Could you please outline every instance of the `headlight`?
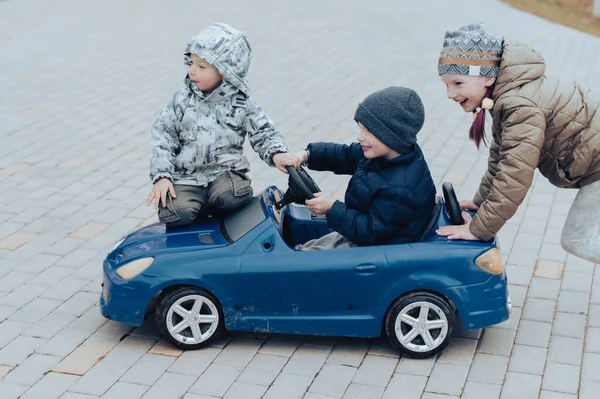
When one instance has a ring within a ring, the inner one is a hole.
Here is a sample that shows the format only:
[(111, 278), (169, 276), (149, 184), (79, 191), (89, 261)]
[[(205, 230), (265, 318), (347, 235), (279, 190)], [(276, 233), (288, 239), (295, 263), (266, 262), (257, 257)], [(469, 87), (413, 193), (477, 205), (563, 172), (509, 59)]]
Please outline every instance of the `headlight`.
[(135, 277), (147, 269), (153, 262), (154, 258), (151, 257), (147, 258), (141, 258), (126, 264), (120, 267), (117, 271), (117, 275), (123, 279), (128, 280)]
[(491, 274), (502, 274), (503, 270), (503, 266), (500, 252), (497, 248), (493, 248), (478, 257), (475, 262), (478, 267), (487, 272)]

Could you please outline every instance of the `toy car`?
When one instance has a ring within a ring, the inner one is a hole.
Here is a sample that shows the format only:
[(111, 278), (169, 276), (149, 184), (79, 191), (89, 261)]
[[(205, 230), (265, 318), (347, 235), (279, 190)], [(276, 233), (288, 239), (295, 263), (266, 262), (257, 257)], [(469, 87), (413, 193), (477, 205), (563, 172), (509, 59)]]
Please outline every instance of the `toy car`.
[(208, 345), (225, 330), (352, 337), (378, 337), (384, 332), (395, 347), (405, 355), (420, 358), (436, 355), (449, 343), (457, 317), (467, 331), (502, 322), (508, 318), (510, 306), (506, 278), (496, 241), (450, 241), (435, 234), (437, 226), (464, 222), (451, 185), (444, 183), (445, 204), (439, 196), (429, 224), (419, 242), (318, 251), (298, 251), (294, 246), (330, 232), (325, 219), (312, 215), (308, 208), (291, 202), (303, 202), (319, 189), (305, 171), (290, 170), (290, 186), (284, 196), (274, 185), (268, 188), (243, 208), (225, 218), (208, 218), (183, 228), (169, 229), (160, 223), (144, 227), (128, 235), (109, 253), (104, 262), (103, 290), (100, 300), (102, 314), (107, 318), (132, 325), (141, 325), (146, 315), (154, 315), (160, 333), (175, 346), (184, 349), (196, 349)]

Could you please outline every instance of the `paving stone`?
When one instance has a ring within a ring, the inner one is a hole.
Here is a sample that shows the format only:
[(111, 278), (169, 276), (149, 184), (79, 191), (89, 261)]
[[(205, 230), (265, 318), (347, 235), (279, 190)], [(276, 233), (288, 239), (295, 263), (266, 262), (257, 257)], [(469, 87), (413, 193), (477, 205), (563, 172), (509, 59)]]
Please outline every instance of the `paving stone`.
[(436, 358), (418, 359), (413, 359), (405, 357), (402, 357), (399, 362), (397, 367), (395, 371), (396, 373), (417, 375), (424, 376), (430, 376), (434, 366), (436, 362)]
[(37, 234), (21, 232), (16, 232), (1, 240), (0, 241), (0, 249), (12, 251), (26, 244), (31, 241), (38, 236)]
[(38, 353), (63, 357), (66, 356), (74, 350), (90, 336), (91, 332), (77, 329), (66, 329), (61, 331), (56, 335), (45, 343), (41, 348), (37, 350)]
[(442, 353), (438, 358), (439, 362), (470, 366), (473, 360), (478, 342), (477, 340), (471, 339), (456, 338), (451, 341), (451, 343)]
[(169, 367), (173, 363), (175, 359), (169, 356), (163, 356), (148, 354), (146, 354), (127, 371), (119, 381), (151, 386)]
[(581, 314), (587, 314), (590, 299), (589, 294), (585, 293), (569, 291), (565, 291), (561, 290), (559, 297), (557, 309), (558, 311), (565, 312)]
[(571, 337), (583, 339), (585, 335), (586, 317), (584, 315), (569, 313), (557, 312), (555, 318), (553, 326), (552, 334), (554, 335)]
[(561, 290), (589, 293), (591, 292), (591, 286), (592, 282), (590, 274), (586, 273), (582, 273), (569, 271), (565, 271), (563, 277), (562, 281)]
[[(158, 379), (142, 397), (144, 399), (180, 399), (197, 379), (194, 376), (184, 375), (166, 372)], [(248, 391), (245, 397), (252, 398), (252, 392), (251, 387), (247, 387)]]
[(523, 309), (522, 319), (527, 320), (531, 320), (551, 323), (553, 321), (555, 310), (556, 304), (556, 300), (551, 300), (535, 298), (528, 298)]
[(384, 388), (382, 387), (352, 383), (349, 387), (346, 393), (343, 397), (345, 399), (380, 399), (384, 393)]
[(4, 382), (27, 386), (32, 386), (47, 373), (49, 372), (52, 367), (62, 360), (60, 357), (36, 354), (34, 353), (21, 363), (2, 379)]
[(96, 396), (83, 394), (70, 392), (66, 391), (63, 395), (61, 395), (59, 399), (97, 399), (98, 397)]
[(506, 373), (509, 359), (508, 357), (504, 356), (491, 355), (479, 353), (475, 357), (468, 378), (469, 381), (488, 383), (502, 384)]
[(600, 328), (589, 327), (587, 330), (585, 345), (585, 351), (588, 352), (600, 353)]
[(26, 337), (18, 337), (0, 350), (0, 365), (17, 366), (27, 358), (46, 342), (45, 339)]
[(352, 381), (353, 383), (360, 384), (383, 386), (386, 387), (398, 363), (398, 359), (382, 356), (367, 355), (358, 369)]
[(547, 349), (538, 347), (521, 345), (518, 344), (514, 346), (508, 369), (509, 371), (523, 373), (542, 375), (543, 374), (547, 355)]
[(277, 378), (271, 387), (267, 391), (263, 397), (263, 399), (278, 399), (282, 398), (291, 399), (301, 399), (314, 378), (306, 375), (288, 374), (282, 373)]
[(219, 354), (214, 361), (216, 363), (224, 364), (233, 366), (244, 367), (248, 364), (258, 351), (263, 341), (261, 340), (252, 339), (237, 337), (229, 343)]
[(116, 382), (102, 397), (102, 399), (138, 399), (142, 397), (149, 387), (144, 385), (120, 382)]
[(506, 380), (500, 399), (531, 399), (539, 397), (542, 376), (516, 373), (508, 371), (506, 378)]
[(114, 363), (102, 361), (94, 366), (71, 387), (69, 391), (93, 395), (100, 396), (106, 392), (126, 373), (130, 366), (119, 363)]
[(76, 349), (65, 358), (56, 366), (52, 370), (53, 372), (60, 373), (77, 375), (82, 376), (112, 349), (111, 347), (107, 347), (83, 344)]
[(308, 392), (312, 392), (337, 397), (343, 396), (354, 377), (357, 371), (355, 367), (325, 364), (310, 387)]
[[(270, 386), (285, 365), (288, 360), (288, 358), (280, 356), (268, 355), (258, 353), (252, 360), (237, 379), (238, 382), (242, 382), (250, 384), (255, 384), (259, 385)], [(325, 365), (326, 367), (329, 363)]]
[(477, 382), (473, 381), (467, 381), (461, 399), (499, 399), (502, 386), (488, 383)]
[(466, 381), (469, 370), (468, 366), (440, 363), (436, 363), (426, 387), (426, 391), (436, 393), (459, 396), (462, 393), (463, 387)]
[(546, 391), (542, 390), (540, 394), (540, 399), (576, 399), (579, 397), (576, 395), (567, 394), (563, 392), (558, 392)]
[(2, 399), (16, 399), (20, 398), (23, 393), (28, 389), (28, 387), (20, 385), (8, 383), (0, 380), (0, 392), (2, 392)]
[(551, 260), (542, 259), (542, 260), (537, 261), (535, 268), (534, 276), (536, 277), (552, 279), (560, 280), (563, 274), (565, 265), (564, 262), (560, 262)]
[(600, 390), (600, 382), (596, 381), (586, 380), (585, 378), (581, 381), (579, 399), (596, 399)]
[(515, 340), (515, 331), (496, 328), (487, 328), (480, 342), (480, 346), (476, 352), (497, 355), (509, 356)]
[[(583, 339), (557, 336), (552, 336), (548, 356), (548, 362), (571, 364), (580, 366), (582, 361), (583, 343)], [(587, 341), (589, 344), (589, 336)]]
[(160, 339), (147, 353), (159, 355), (170, 356), (178, 358), (184, 351), (177, 348), (172, 345), (165, 339)]
[[(2, 365), (0, 365), (0, 380), (1, 380), (10, 372), (14, 369), (14, 367)], [(5, 381), (6, 383), (6, 380)]]
[(552, 324), (527, 320), (522, 320), (519, 329), (515, 342), (518, 344), (544, 347), (548, 347), (548, 346)]
[(194, 393), (213, 396), (222, 396), (226, 393), (243, 370), (243, 367), (232, 366), (221, 364), (211, 364), (196, 382), (189, 390), (190, 393)]
[(387, 387), (384, 394), (383, 399), (391, 399), (401, 397), (407, 399), (419, 399), (423, 392), (427, 383), (427, 377), (414, 375), (395, 373)]
[(301, 345), (294, 353), (284, 368), (282, 373), (291, 374), (296, 374), (314, 377), (319, 371), (325, 362), (330, 353), (329, 349), (317, 347)]
[(588, 380), (593, 381), (600, 382), (600, 372), (599, 374), (600, 366), (600, 354), (592, 353), (584, 353), (583, 359), (582, 374), (582, 380)]
[(545, 372), (543, 378), (542, 387), (544, 390), (561, 392), (577, 394), (579, 386), (580, 366), (567, 364), (553, 363), (549, 361), (546, 366)]
[(370, 340), (352, 339), (341, 339), (333, 349), (326, 361), (327, 363), (357, 367), (362, 363), (370, 344)]
[(22, 399), (42, 399), (58, 398), (74, 384), (79, 378), (78, 376), (54, 373), (51, 372), (47, 374), (20, 397)]

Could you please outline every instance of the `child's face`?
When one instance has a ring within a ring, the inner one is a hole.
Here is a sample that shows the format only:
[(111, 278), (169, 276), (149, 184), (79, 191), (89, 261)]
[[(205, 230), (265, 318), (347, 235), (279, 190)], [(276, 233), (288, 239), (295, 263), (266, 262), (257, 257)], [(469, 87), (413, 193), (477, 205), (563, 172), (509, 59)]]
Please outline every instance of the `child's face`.
[(363, 151), (366, 158), (373, 158), (384, 157), (389, 159), (394, 158), (400, 155), (399, 153), (392, 149), (387, 146), (366, 129), (366, 127), (359, 122), (357, 122), (360, 129), (357, 139), (361, 146)]
[(465, 112), (471, 112), (475, 111), (477, 107), (480, 107), (485, 96), (488, 87), (492, 85), (495, 81), (495, 78), (478, 76), (472, 76), (457, 74), (443, 74), (441, 77), (447, 88), (447, 97), (452, 100), (460, 104)]
[(223, 78), (216, 68), (195, 54), (191, 54), (190, 57), (192, 64), (188, 70), (188, 75), (191, 80), (194, 81), (198, 88), (203, 91), (212, 91), (221, 84)]

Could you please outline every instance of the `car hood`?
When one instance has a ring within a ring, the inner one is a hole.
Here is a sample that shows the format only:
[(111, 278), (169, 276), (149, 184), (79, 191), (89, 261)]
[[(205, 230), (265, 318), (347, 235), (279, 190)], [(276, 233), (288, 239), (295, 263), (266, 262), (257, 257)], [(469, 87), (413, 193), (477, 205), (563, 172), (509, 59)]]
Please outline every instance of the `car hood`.
[(220, 230), (218, 221), (214, 220), (209, 220), (179, 228), (166, 228), (165, 223), (156, 223), (142, 228), (126, 236), (122, 242), (115, 248), (109, 256), (119, 263), (135, 258), (143, 256), (151, 256), (163, 253), (172, 252), (179, 252), (189, 250), (201, 250), (224, 246), (228, 245), (223, 236)]

